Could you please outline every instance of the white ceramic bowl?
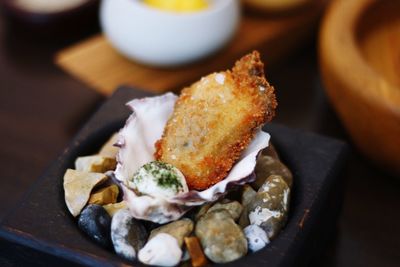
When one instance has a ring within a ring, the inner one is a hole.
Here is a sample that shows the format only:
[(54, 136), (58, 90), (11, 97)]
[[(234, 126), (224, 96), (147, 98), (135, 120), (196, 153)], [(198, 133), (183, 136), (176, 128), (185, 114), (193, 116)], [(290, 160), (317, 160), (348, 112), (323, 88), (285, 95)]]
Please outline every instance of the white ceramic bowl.
[(213, 53), (229, 41), (236, 31), (240, 16), (240, 6), (238, 0), (211, 0), (208, 8), (197, 12), (177, 13), (155, 9), (145, 4), (140, 0), (101, 0), (100, 18), (103, 31), (110, 42), (120, 53), (131, 59), (147, 64), (158, 66), (174, 66), (191, 62)]

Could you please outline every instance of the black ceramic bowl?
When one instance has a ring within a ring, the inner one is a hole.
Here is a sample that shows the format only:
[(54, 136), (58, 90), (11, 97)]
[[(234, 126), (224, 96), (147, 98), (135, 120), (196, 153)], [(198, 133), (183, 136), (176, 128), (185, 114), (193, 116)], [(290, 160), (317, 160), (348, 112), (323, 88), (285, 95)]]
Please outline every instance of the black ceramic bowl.
[[(124, 266), (128, 265), (143, 266), (139, 263), (129, 262), (119, 257), (112, 251), (104, 249), (90, 240), (78, 229), (76, 221), (69, 213), (65, 205), (63, 187), (63, 174), (68, 167), (72, 167), (75, 157), (96, 152), (112, 133), (122, 127), (130, 112), (124, 105), (128, 100), (149, 95), (147, 93), (129, 88), (121, 88), (114, 93), (84, 126), (63, 153), (37, 182), (24, 199), (0, 224), (0, 237), (4, 238), (0, 243), (0, 249), (11, 259), (19, 264), (50, 266), (70, 266), (74, 264), (93, 266)], [(341, 142), (328, 138), (287, 128), (279, 125), (270, 124), (264, 128), (272, 135), (272, 141), (281, 157), (282, 161), (288, 165), (294, 176), (293, 192), (288, 223), (276, 239), (263, 249), (223, 266), (302, 266), (316, 260), (334, 231), (342, 197), (341, 179), (338, 174), (344, 162), (346, 146)]]

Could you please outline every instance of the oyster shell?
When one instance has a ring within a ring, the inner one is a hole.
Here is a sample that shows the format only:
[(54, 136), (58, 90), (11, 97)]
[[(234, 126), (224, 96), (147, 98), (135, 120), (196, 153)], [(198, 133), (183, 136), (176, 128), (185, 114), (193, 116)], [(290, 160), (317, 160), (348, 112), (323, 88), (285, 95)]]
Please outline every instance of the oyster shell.
[(124, 199), (128, 201), (128, 206), (133, 216), (140, 219), (149, 220), (158, 223), (166, 223), (179, 218), (192, 207), (201, 205), (207, 202), (216, 201), (229, 190), (229, 188), (235, 185), (241, 185), (253, 181), (255, 177), (254, 172), (257, 157), (262, 149), (266, 148), (269, 142), (270, 134), (260, 131), (258, 132), (239, 160), (233, 167), (225, 179), (205, 190), (201, 191), (192, 190), (185, 193), (181, 193), (169, 198), (139, 194), (128, 187), (128, 181), (137, 170), (145, 164), (155, 160), (154, 156), (155, 148), (154, 144), (162, 136), (164, 128), (168, 119), (172, 113), (177, 96), (171, 93), (167, 93), (160, 96), (133, 100), (126, 104), (131, 108), (133, 112), (127, 121), (125, 126), (119, 133), (117, 144), (120, 148), (117, 158), (118, 163), (115, 173), (115, 177), (120, 181), (124, 194)]
[(116, 158), (116, 156), (118, 153), (118, 147), (114, 146), (118, 139), (118, 133), (114, 133), (104, 145), (103, 145), (98, 153), (101, 156), (108, 158)]

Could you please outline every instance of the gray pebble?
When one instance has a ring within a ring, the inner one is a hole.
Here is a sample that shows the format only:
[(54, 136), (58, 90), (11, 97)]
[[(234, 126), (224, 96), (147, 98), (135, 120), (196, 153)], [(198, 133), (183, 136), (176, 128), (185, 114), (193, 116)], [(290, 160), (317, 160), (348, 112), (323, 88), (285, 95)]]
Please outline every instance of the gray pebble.
[(209, 212), (200, 218), (196, 225), (195, 232), (196, 236), (199, 238), (205, 254), (210, 260), (216, 263), (225, 263), (233, 261), (242, 257), (247, 253), (247, 241), (244, 234), (239, 226), (233, 220), (229, 212), (223, 209), (222, 209)]
[(241, 201), (243, 208), (243, 210), (239, 219), (238, 225), (239, 224), (242, 228), (244, 228), (250, 224), (248, 217), (248, 207), (249, 203), (253, 200), (257, 193), (251, 186), (246, 184), (246, 185), (243, 186), (243, 190), (242, 194)]
[(151, 239), (159, 233), (164, 233), (169, 234), (177, 239), (179, 246), (182, 247), (184, 241), (184, 237), (188, 236), (192, 233), (194, 226), (193, 222), (189, 219), (187, 218), (183, 218), (183, 219), (175, 221), (152, 230), (150, 235), (149, 240)]
[(260, 155), (257, 160), (255, 171), (256, 175), (256, 180), (252, 184), (253, 188), (257, 190), (264, 184), (267, 178), (271, 175), (280, 175), (284, 180), (290, 188), (292, 185), (293, 177), (290, 171), (279, 159), (266, 155)]
[(279, 156), (275, 148), (272, 143), (270, 143), (267, 148), (266, 148), (262, 151), (262, 155), (265, 155), (270, 156), (278, 160), (279, 160)]
[(275, 175), (271, 175), (261, 187), (252, 201), (248, 204), (248, 216), (250, 224), (254, 224), (260, 226), (267, 234), (269, 239), (273, 239), (279, 232), (286, 222), (289, 208), (290, 189), (281, 176)]
[(208, 203), (204, 204), (199, 208), (194, 217), (195, 221), (198, 221), (200, 218), (202, 216), (207, 213), (207, 212), (211, 207), (214, 203)]
[(249, 185), (247, 184), (243, 186), (243, 190), (241, 200), (242, 205), (245, 206), (249, 204), (255, 196), (257, 192)]
[(240, 216), (243, 210), (243, 206), (237, 201), (231, 201), (229, 202), (223, 203), (219, 203), (219, 202), (215, 204), (210, 208), (208, 209), (207, 213), (216, 210), (223, 209), (229, 212), (232, 218), (236, 221)]
[(111, 225), (111, 237), (115, 252), (119, 255), (129, 260), (134, 260), (136, 257), (139, 250), (144, 246), (148, 236), (147, 232), (145, 228), (140, 221), (136, 220), (130, 213), (128, 209), (122, 209), (114, 214)]
[(110, 233), (111, 217), (103, 207), (95, 204), (91, 204), (86, 207), (82, 212), (79, 217), (78, 222), (78, 227), (84, 232), (93, 240), (101, 245), (106, 248), (111, 247), (110, 237)]

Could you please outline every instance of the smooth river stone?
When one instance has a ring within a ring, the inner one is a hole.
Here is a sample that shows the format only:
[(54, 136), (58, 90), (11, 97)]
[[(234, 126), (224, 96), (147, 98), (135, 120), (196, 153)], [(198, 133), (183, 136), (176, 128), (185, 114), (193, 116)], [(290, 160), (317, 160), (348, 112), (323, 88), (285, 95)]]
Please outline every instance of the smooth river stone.
[(138, 256), (139, 261), (148, 265), (165, 266), (174, 266), (178, 264), (181, 260), (183, 253), (176, 239), (172, 236), (168, 234), (164, 233), (159, 233), (149, 240), (143, 248), (139, 251)]
[(150, 240), (155, 236), (160, 233), (164, 233), (169, 234), (175, 238), (176, 238), (180, 247), (183, 245), (184, 239), (184, 238), (188, 236), (192, 233), (194, 226), (193, 222), (189, 219), (187, 218), (183, 218), (185, 219), (178, 220), (162, 226), (155, 229), (151, 231), (151, 233), (149, 239)]
[(112, 158), (104, 157), (100, 155), (92, 155), (90, 156), (78, 157), (75, 162), (75, 169), (79, 171), (92, 172), (100, 173), (104, 173), (111, 170), (115, 170), (116, 166), (117, 163), (115, 158)]
[(104, 205), (103, 206), (109, 214), (112, 218), (113, 217), (115, 213), (122, 209), (126, 209), (128, 208), (127, 203), (127, 201), (123, 200), (123, 201), (116, 203)]
[(205, 215), (200, 218), (195, 227), (195, 234), (200, 240), (206, 256), (212, 261), (216, 263), (225, 263), (233, 261), (242, 257), (247, 253), (247, 241), (245, 236), (241, 229), (234, 221), (228, 211), (221, 209), (206, 213)]
[(281, 176), (277, 175), (271, 175), (261, 187), (252, 201), (248, 204), (248, 216), (250, 224), (254, 224), (259, 226), (266, 232), (269, 239), (274, 239), (286, 222), (289, 208), (290, 189)]
[(256, 225), (249, 225), (243, 229), (245, 235), (248, 242), (248, 247), (251, 252), (255, 252), (263, 248), (270, 242), (268, 237), (266, 233), (263, 229)]
[(278, 154), (273, 144), (271, 143), (270, 142), (269, 146), (262, 151), (262, 155), (265, 155), (270, 156), (275, 159), (279, 160), (280, 159)]
[(235, 222), (239, 218), (243, 210), (243, 208), (241, 204), (237, 201), (229, 201), (231, 202), (224, 203), (220, 203), (218, 202), (215, 204), (210, 208), (209, 208), (207, 212), (212, 212), (210, 211), (218, 210), (222, 209), (228, 211)]
[(122, 209), (115, 213), (112, 219), (111, 228), (111, 237), (115, 252), (119, 255), (129, 260), (134, 260), (139, 250), (144, 246), (148, 236), (147, 232), (145, 228), (141, 222), (132, 217), (128, 209)]
[(63, 182), (65, 201), (69, 211), (75, 217), (80, 214), (81, 210), (84, 208), (88, 201), (92, 190), (95, 186), (101, 184), (109, 178), (105, 175), (100, 173), (93, 173), (83, 172), (71, 169), (67, 169), (64, 175)]
[(239, 219), (239, 220), (238, 224), (243, 228), (244, 228), (250, 224), (248, 216), (248, 209), (249, 203), (253, 200), (257, 193), (251, 186), (246, 184), (246, 185), (243, 186), (242, 196), (241, 199), (241, 203), (243, 207), (243, 210)]
[(94, 204), (103, 205), (112, 204), (116, 203), (119, 192), (119, 189), (117, 185), (113, 184), (112, 185), (102, 188), (95, 192), (91, 194), (91, 195), (88, 201), (89, 204)]
[(192, 217), (194, 217), (194, 220), (197, 221), (205, 214), (207, 213), (207, 212), (211, 207), (214, 203), (206, 203), (204, 204), (198, 208), (198, 209)]
[(282, 177), (289, 187), (291, 187), (293, 180), (293, 176), (289, 169), (283, 164), (280, 160), (270, 156), (264, 155), (260, 155), (257, 160), (256, 169), (255, 167), (256, 180), (252, 184), (253, 188), (257, 190), (264, 184), (267, 178), (271, 175), (279, 175)]
[(83, 210), (79, 217), (78, 222), (78, 227), (84, 232), (93, 240), (101, 245), (106, 248), (111, 247), (110, 236), (110, 232), (111, 218), (107, 212), (102, 206), (94, 204), (90, 204)]

